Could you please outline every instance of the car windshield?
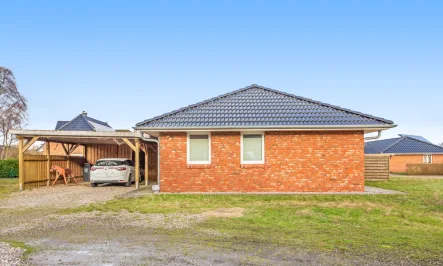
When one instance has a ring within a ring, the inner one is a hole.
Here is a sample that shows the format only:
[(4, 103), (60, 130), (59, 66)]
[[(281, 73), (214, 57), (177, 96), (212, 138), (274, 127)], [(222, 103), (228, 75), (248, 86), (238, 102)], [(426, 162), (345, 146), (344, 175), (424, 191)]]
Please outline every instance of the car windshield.
[(96, 166), (117, 166), (124, 165), (124, 161), (114, 160), (101, 160), (96, 162)]

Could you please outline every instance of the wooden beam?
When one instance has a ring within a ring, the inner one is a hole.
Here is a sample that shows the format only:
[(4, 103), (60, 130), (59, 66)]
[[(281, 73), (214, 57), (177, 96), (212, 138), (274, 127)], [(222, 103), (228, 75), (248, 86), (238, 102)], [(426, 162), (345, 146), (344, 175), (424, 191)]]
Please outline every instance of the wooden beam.
[(68, 155), (71, 155), (80, 144), (76, 144), (72, 146), (71, 147), (68, 151)]
[(62, 142), (61, 144), (66, 155), (67, 157), (69, 155), (68, 150), (65, 146), (64, 142), (63, 144)]
[(139, 188), (140, 172), (140, 141), (137, 139), (135, 139), (135, 185), (137, 190)]
[(48, 142), (45, 143), (45, 147), (47, 158), (47, 168), (46, 166), (47, 174), (47, 179), (48, 177), (47, 186), (51, 185), (50, 184), (50, 180), (51, 176), (50, 170), (51, 166), (50, 153), (50, 143)]
[(23, 145), (24, 145), (23, 138), (19, 138), (18, 148), (19, 150), (19, 188), (21, 192), (24, 188), (24, 162)]
[[(126, 138), (122, 138), (123, 141), (135, 152), (136, 152), (136, 147)], [(137, 139), (136, 142), (138, 141)]]
[(26, 144), (23, 148), (22, 153), (29, 149), (35, 142), (36, 141), (40, 138), (37, 136), (38, 137), (34, 137), (26, 143)]

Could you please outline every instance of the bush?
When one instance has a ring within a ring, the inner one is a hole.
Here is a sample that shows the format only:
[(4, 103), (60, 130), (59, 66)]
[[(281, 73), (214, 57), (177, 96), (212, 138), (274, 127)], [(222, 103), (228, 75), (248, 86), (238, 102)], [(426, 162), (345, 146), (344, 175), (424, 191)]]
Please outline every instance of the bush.
[(6, 159), (4, 160), (0, 160), (0, 178), (5, 178), (10, 177), (11, 173), (15, 173), (14, 174), (16, 177), (18, 174), (18, 159)]

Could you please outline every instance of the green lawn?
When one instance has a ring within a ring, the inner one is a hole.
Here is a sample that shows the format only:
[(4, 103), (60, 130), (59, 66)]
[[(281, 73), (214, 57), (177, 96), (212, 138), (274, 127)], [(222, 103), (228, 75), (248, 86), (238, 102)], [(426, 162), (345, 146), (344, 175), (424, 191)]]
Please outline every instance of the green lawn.
[[(351, 254), (365, 254), (370, 256), (407, 257), (418, 260), (443, 260), (443, 179), (415, 179), (408, 177), (397, 177), (387, 181), (370, 181), (367, 185), (408, 192), (402, 195), (248, 195), (154, 195), (141, 198), (117, 199), (101, 204), (97, 204), (70, 210), (68, 212), (76, 212), (97, 210), (104, 211), (117, 211), (124, 210), (143, 213), (198, 213), (219, 208), (239, 207), (246, 208), (245, 216), (240, 218), (212, 218), (192, 229), (196, 232), (209, 229), (218, 231), (231, 236), (230, 241), (249, 243), (255, 242), (327, 251), (340, 251)], [(183, 232), (176, 231), (171, 234), (183, 235)], [(186, 229), (188, 237), (190, 230)]]
[(7, 196), (10, 193), (16, 191), (18, 191), (18, 181), (17, 179), (1, 178), (0, 181), (0, 198)]

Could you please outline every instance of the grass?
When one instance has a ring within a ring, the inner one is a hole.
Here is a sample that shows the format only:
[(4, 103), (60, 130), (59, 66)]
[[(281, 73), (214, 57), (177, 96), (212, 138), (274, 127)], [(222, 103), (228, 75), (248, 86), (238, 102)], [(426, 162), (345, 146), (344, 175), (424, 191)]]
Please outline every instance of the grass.
[(24, 249), (26, 250), (24, 254), (26, 256), (27, 256), (31, 253), (35, 251), (35, 248), (28, 245), (22, 242), (16, 241), (4, 241), (4, 242), (8, 243), (13, 247)]
[(0, 198), (4, 197), (10, 194), (11, 192), (18, 191), (18, 181), (17, 179), (1, 178), (0, 181)]
[(96, 204), (68, 210), (67, 212), (100, 211), (114, 211), (127, 210), (131, 212), (150, 213), (198, 213), (219, 208), (240, 207), (245, 208), (245, 216), (240, 218), (216, 218), (210, 219), (191, 230), (216, 230), (232, 237), (230, 241), (249, 243), (255, 242), (328, 251), (340, 251), (378, 256), (405, 256), (417, 260), (443, 260), (443, 179), (417, 179), (406, 177), (396, 177), (388, 181), (370, 181), (367, 185), (408, 192), (400, 195), (236, 195), (154, 195), (141, 198), (117, 199), (101, 204)]

